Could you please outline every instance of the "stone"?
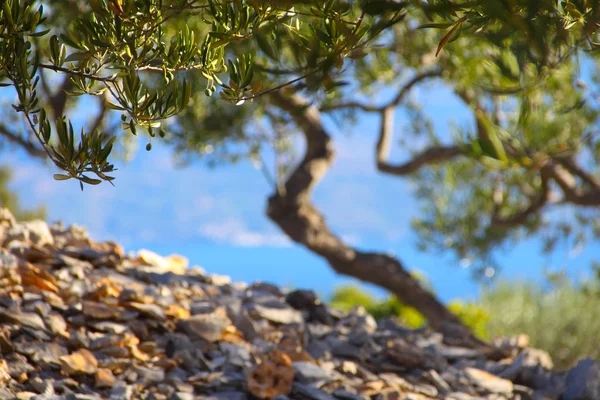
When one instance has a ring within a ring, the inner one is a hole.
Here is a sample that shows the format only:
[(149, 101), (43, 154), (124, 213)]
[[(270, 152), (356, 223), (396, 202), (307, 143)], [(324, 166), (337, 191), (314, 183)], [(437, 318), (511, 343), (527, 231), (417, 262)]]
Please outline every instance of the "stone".
[(568, 371), (566, 378), (566, 387), (562, 397), (563, 400), (593, 400), (600, 399), (600, 361), (587, 358), (582, 360), (581, 360), (572, 368)]
[(300, 396), (309, 400), (336, 400), (336, 398), (323, 391), (313, 387), (304, 384), (298, 383), (294, 383), (292, 388), (292, 392)]
[(206, 340), (210, 342), (214, 342), (220, 339), (225, 329), (231, 325), (231, 320), (227, 317), (212, 313), (214, 314), (201, 314), (192, 316), (184, 320), (179, 321), (178, 326), (185, 332), (190, 335)]
[(113, 374), (111, 370), (106, 368), (99, 368), (96, 372), (94, 376), (95, 386), (99, 388), (110, 388), (115, 385), (116, 379)]
[(508, 394), (513, 392), (513, 383), (510, 381), (496, 376), (485, 371), (474, 368), (465, 368), (465, 371), (468, 377), (474, 381), (477, 385), (491, 392), (496, 393), (503, 393)]
[(550, 355), (545, 351), (537, 349), (524, 349), (515, 358), (510, 366), (499, 373), (500, 377), (511, 380), (516, 380), (522, 377), (522, 376), (528, 369), (541, 367), (544, 369), (551, 370), (554, 366)]
[(209, 283), (216, 286), (223, 286), (227, 285), (231, 283), (231, 279), (229, 276), (214, 274), (212, 274), (207, 277), (208, 284)]
[(48, 244), (50, 245), (54, 244), (54, 238), (46, 222), (42, 220), (33, 220), (22, 224), (24, 228), (28, 231), (29, 240), (34, 244), (38, 246), (44, 246)]
[(148, 368), (140, 366), (134, 366), (133, 369), (136, 373), (138, 377), (138, 381), (146, 383), (159, 383), (165, 380), (165, 373), (163, 369), (155, 368)]
[(6, 360), (2, 359), (0, 361), (0, 385), (5, 385), (12, 379), (9, 372), (9, 368), (7, 363)]
[(181, 392), (175, 392), (177, 393), (173, 393), (169, 398), (169, 400), (195, 400), (196, 396), (195, 397), (193, 393)]
[(296, 309), (300, 310), (311, 309), (320, 303), (317, 296), (313, 291), (307, 290), (294, 290), (286, 295), (286, 302), (290, 305)]
[(341, 389), (338, 389), (334, 391), (333, 390), (332, 395), (336, 398), (342, 400), (368, 400), (368, 397), (362, 396), (358, 394), (345, 390)]
[(91, 318), (101, 320), (118, 320), (122, 319), (125, 314), (125, 310), (121, 307), (114, 305), (110, 305), (99, 302), (89, 301), (82, 301), (82, 310), (84, 315)]
[(309, 362), (294, 362), (292, 365), (296, 371), (296, 381), (301, 383), (312, 384), (319, 382), (330, 380), (331, 378), (330, 374), (324, 370), (319, 366), (313, 363)]
[(271, 302), (264, 305), (258, 304), (254, 304), (251, 309), (253, 314), (258, 316), (258, 317), (266, 319), (272, 322), (282, 324), (303, 323), (303, 318), (301, 313), (293, 308), (282, 302)]
[(251, 355), (249, 347), (245, 345), (233, 343), (221, 342), (219, 346), (221, 350), (226, 357), (227, 362), (233, 365), (241, 367), (246, 367), (250, 365), (251, 359)]
[(30, 379), (28, 383), (33, 387), (36, 392), (45, 396), (55, 396), (55, 390), (53, 385), (53, 381), (48, 379), (42, 379), (39, 377), (35, 377)]
[(97, 370), (98, 366), (98, 362), (95, 356), (87, 349), (81, 349), (71, 354), (60, 357), (61, 367), (61, 371), (67, 375), (79, 373), (88, 374), (94, 374)]
[(28, 344), (28, 346), (32, 351), (31, 356), (31, 360), (37, 363), (49, 364), (53, 364), (60, 365), (60, 358), (68, 354), (68, 350), (63, 346), (57, 343), (37, 343), (35, 344)]
[(143, 315), (163, 322), (166, 318), (162, 308), (155, 304), (146, 304), (134, 302), (129, 302), (128, 306), (139, 312)]
[(142, 249), (138, 251), (138, 256), (137, 260), (143, 265), (146, 265), (151, 267), (150, 271), (158, 273), (165, 273), (170, 272), (181, 275), (185, 273), (189, 263), (187, 258), (177, 255), (172, 255), (167, 257), (163, 257), (147, 249)]
[(4, 207), (0, 207), (0, 226), (6, 227), (10, 227), (16, 224), (17, 223), (15, 218), (11, 211), (8, 208)]
[(46, 326), (42, 318), (36, 313), (20, 311), (21, 310), (6, 310), (0, 309), (0, 322), (7, 322), (14, 323), (34, 329), (44, 331), (46, 331)]
[(61, 314), (52, 312), (45, 316), (44, 320), (46, 324), (52, 333), (59, 336), (68, 337), (69, 335), (67, 328), (67, 324), (64, 318)]

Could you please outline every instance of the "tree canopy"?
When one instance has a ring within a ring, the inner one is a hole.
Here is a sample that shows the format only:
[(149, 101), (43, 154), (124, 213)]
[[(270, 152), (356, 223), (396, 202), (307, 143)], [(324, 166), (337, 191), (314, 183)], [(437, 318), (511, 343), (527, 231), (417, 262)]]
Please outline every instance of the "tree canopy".
[[(561, 234), (576, 242), (600, 236), (598, 213), (600, 198), (598, 118), (598, 61), (600, 5), (593, 0), (486, 0), (466, 1), (328, 0), (324, 2), (276, 0), (74, 0), (59, 2), (0, 0), (0, 82), (13, 96), (11, 113), (6, 106), (0, 136), (36, 156), (50, 159), (57, 169), (56, 180), (76, 179), (83, 186), (117, 178), (110, 153), (117, 143), (127, 143), (133, 134), (145, 139), (149, 151), (153, 140), (165, 140), (184, 156), (200, 156), (212, 163), (250, 159), (263, 168), (275, 187), (266, 213), (290, 238), (325, 258), (336, 271), (378, 284), (397, 294), (407, 304), (417, 307), (437, 329), (458, 321), (408, 274), (400, 261), (383, 254), (359, 252), (333, 234), (309, 196), (334, 159), (334, 141), (321, 120), (330, 116), (343, 129), (349, 127), (360, 112), (380, 116), (374, 160), (380, 173), (413, 179), (422, 209), (413, 222), (425, 248), (453, 250), (460, 259), (472, 260), (483, 274), (493, 262), (494, 251), (524, 235), (545, 233), (549, 250)], [(451, 128), (451, 138), (440, 134), (412, 91), (432, 82), (450, 89), (472, 112), (473, 122)], [(389, 160), (395, 134), (401, 136), (401, 145), (414, 151), (413, 158), (397, 164)], [(68, 116), (83, 106), (98, 113), (76, 130)], [(278, 157), (273, 171), (260, 157), (265, 147), (273, 148)], [(572, 218), (558, 222), (551, 214), (559, 207), (566, 207)], [(409, 126), (393, 127), (398, 111), (410, 118)], [(297, 134), (307, 143), (303, 156), (295, 155)], [(23, 117), (25, 128), (15, 122)]]

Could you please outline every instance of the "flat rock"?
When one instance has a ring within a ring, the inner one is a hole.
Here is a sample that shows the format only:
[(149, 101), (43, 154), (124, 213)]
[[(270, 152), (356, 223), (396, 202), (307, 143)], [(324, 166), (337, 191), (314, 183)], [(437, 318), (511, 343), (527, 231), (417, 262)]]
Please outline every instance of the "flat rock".
[(579, 361), (576, 366), (570, 369), (566, 378), (566, 387), (562, 399), (565, 400), (595, 400), (600, 399), (600, 363), (599, 361), (588, 358)]
[(76, 373), (93, 374), (97, 371), (98, 366), (98, 362), (95, 356), (87, 349), (81, 349), (71, 354), (60, 357), (61, 367), (61, 371), (67, 375), (78, 374)]
[(252, 307), (252, 312), (259, 317), (266, 319), (272, 322), (282, 324), (303, 323), (304, 320), (301, 313), (293, 308), (282, 302), (277, 303), (271, 303), (263, 305), (261, 304), (254, 304)]
[(20, 311), (21, 310), (8, 310), (0, 309), (0, 322), (7, 322), (29, 327), (35, 329), (44, 331), (46, 330), (46, 326), (43, 320), (37, 313)]
[(231, 320), (227, 317), (215, 314), (199, 314), (180, 321), (179, 325), (183, 331), (190, 335), (206, 340), (210, 342), (214, 342), (220, 339), (225, 329), (231, 325)]
[(304, 398), (310, 400), (336, 400), (336, 398), (324, 391), (318, 389), (311, 386), (299, 383), (294, 383), (292, 388), (292, 392), (299, 396), (300, 398)]
[(331, 379), (330, 374), (319, 366), (313, 363), (309, 362), (294, 362), (292, 365), (296, 371), (296, 380), (301, 383), (312, 384), (318, 382), (326, 381)]
[(161, 307), (155, 304), (146, 304), (134, 302), (131, 302), (127, 305), (144, 315), (154, 319), (162, 321), (166, 319), (166, 317)]
[(511, 381), (501, 378), (482, 370), (474, 368), (465, 368), (465, 371), (468, 377), (474, 381), (478, 386), (483, 388), (491, 392), (496, 393), (502, 393), (509, 394), (513, 392), (513, 384)]
[(84, 315), (91, 318), (101, 320), (118, 320), (122, 319), (125, 314), (125, 309), (118, 306), (105, 304), (100, 302), (88, 301), (82, 301), (82, 310)]

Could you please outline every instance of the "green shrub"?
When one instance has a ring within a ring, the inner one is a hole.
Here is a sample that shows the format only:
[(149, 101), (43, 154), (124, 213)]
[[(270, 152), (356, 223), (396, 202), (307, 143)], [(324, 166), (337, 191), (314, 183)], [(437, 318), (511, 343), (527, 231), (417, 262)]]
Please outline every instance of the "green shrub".
[(522, 333), (529, 335), (532, 347), (540, 348), (549, 352), (558, 368), (567, 368), (583, 357), (591, 357), (600, 358), (600, 286), (597, 281), (578, 286), (568, 279), (558, 279), (545, 291), (537, 285), (525, 282), (503, 281), (483, 292), (480, 304), (490, 317), (487, 323), (488, 332), (494, 336), (510, 336)]
[(448, 305), (449, 310), (459, 317), (460, 320), (467, 326), (472, 329), (473, 333), (481, 339), (488, 339), (490, 338), (488, 326), (488, 322), (490, 319), (490, 314), (481, 305), (472, 303), (467, 303), (457, 300), (453, 300)]
[[(377, 319), (394, 316), (405, 325), (412, 328), (417, 328), (425, 325), (426, 321), (423, 315), (414, 308), (404, 304), (395, 296), (390, 296), (383, 300), (378, 300), (373, 296), (364, 290), (357, 286), (348, 285), (337, 288), (334, 292), (330, 305), (335, 308), (345, 311), (347, 311), (356, 306), (362, 306)], [(465, 303), (458, 301), (454, 301), (449, 304), (449, 308), (468, 326), (478, 335), (483, 338), (488, 337), (485, 327), (488, 317), (487, 313), (482, 308), (477, 305)]]

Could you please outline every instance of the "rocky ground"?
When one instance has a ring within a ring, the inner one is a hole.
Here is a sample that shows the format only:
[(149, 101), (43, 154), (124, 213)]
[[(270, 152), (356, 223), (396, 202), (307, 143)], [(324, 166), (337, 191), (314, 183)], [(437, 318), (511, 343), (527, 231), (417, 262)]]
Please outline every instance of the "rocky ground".
[(197, 267), (188, 268), (186, 259), (178, 256), (162, 257), (146, 250), (127, 257), (119, 244), (93, 242), (81, 227), (48, 226), (43, 220), (18, 224), (6, 209), (0, 209), (0, 370), (0, 399), (162, 399), (169, 400), (214, 399), (242, 400), (255, 398), (332, 400), (471, 399), (600, 399), (600, 363), (585, 359), (569, 372), (553, 372), (551, 359), (545, 352), (529, 348), (526, 336), (496, 342), (511, 355), (501, 360), (491, 360), (475, 350), (447, 345), (441, 335), (426, 329), (411, 330), (392, 320), (376, 321), (361, 308), (345, 314), (322, 304), (313, 292), (304, 290), (287, 291), (266, 283), (232, 283), (229, 277), (209, 274)]

